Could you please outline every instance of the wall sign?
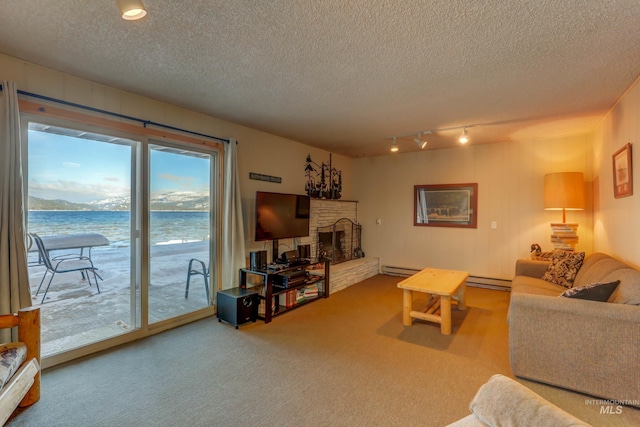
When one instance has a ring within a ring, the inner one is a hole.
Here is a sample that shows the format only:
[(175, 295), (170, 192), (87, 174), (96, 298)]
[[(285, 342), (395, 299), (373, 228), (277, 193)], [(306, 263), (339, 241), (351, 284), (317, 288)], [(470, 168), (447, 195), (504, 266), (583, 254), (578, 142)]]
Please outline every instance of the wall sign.
[(265, 181), (268, 182), (277, 183), (281, 183), (283, 178), (279, 177), (262, 174), (250, 172), (249, 174), (249, 178), (253, 180)]

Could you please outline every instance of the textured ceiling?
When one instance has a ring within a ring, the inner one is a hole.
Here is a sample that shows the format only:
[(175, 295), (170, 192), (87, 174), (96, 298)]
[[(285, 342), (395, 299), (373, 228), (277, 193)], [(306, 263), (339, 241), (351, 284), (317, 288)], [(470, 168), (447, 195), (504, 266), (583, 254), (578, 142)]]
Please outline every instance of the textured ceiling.
[[(0, 12), (0, 53), (177, 105), (353, 157), (387, 154), (391, 137), (433, 129), (427, 149), (454, 146), (461, 126), (468, 126), (472, 144), (507, 141), (519, 138), (544, 138), (591, 130), (640, 74), (640, 2), (636, 0), (507, 0), (501, 1), (287, 0), (144, 0), (149, 15), (137, 22), (120, 19), (115, 0), (3, 0)], [(419, 150), (412, 136), (397, 140), (401, 151)]]

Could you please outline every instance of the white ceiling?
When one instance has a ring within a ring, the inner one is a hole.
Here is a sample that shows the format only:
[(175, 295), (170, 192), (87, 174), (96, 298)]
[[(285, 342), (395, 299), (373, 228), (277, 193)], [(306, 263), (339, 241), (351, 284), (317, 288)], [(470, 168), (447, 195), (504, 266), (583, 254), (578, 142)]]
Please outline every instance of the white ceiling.
[[(121, 20), (114, 0), (3, 0), (0, 12), (0, 52), (71, 74), (353, 157), (387, 154), (391, 136), (412, 134), (424, 130), (458, 129), (433, 133), (426, 149), (454, 146), (461, 126), (468, 126), (472, 144), (498, 142), (524, 138), (546, 138), (591, 130), (640, 74), (640, 1), (634, 0), (457, 0), (424, 1), (364, 0), (144, 0), (149, 15), (137, 22)], [(401, 151), (418, 150), (412, 136), (398, 140)]]

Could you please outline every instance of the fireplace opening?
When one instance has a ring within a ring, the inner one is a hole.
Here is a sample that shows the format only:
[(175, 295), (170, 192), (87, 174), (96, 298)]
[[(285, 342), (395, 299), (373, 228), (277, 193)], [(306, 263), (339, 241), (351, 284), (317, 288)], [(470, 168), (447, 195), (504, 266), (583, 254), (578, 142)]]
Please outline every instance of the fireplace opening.
[(364, 256), (361, 247), (361, 225), (354, 222), (347, 218), (342, 218), (333, 224), (322, 227), (318, 227), (318, 248), (317, 252), (320, 258), (325, 258), (329, 260), (331, 264), (336, 264)]

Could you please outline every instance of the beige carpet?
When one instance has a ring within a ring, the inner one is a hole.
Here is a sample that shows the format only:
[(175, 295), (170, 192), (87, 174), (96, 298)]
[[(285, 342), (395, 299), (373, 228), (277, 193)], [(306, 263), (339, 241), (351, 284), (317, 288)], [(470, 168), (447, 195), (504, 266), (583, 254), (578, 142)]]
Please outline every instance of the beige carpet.
[[(10, 426), (142, 426), (146, 425), (163, 426), (442, 426), (468, 415), (468, 404), (479, 387), (497, 372), (512, 377), (509, 365), (506, 318), (509, 296), (508, 292), (468, 288), (468, 309), (463, 312), (454, 311), (452, 336), (441, 336), (438, 325), (422, 322), (404, 328), (401, 321), (402, 292), (394, 286), (401, 278), (389, 276), (377, 276), (277, 318), (270, 324), (260, 322), (243, 326), (238, 330), (215, 319), (206, 319), (109, 351), (47, 370), (43, 373), (42, 400), (12, 420)], [(640, 410), (625, 407), (618, 415), (599, 415), (599, 407), (585, 403), (586, 396), (527, 381), (519, 381), (562, 408), (595, 425), (640, 425)]]

